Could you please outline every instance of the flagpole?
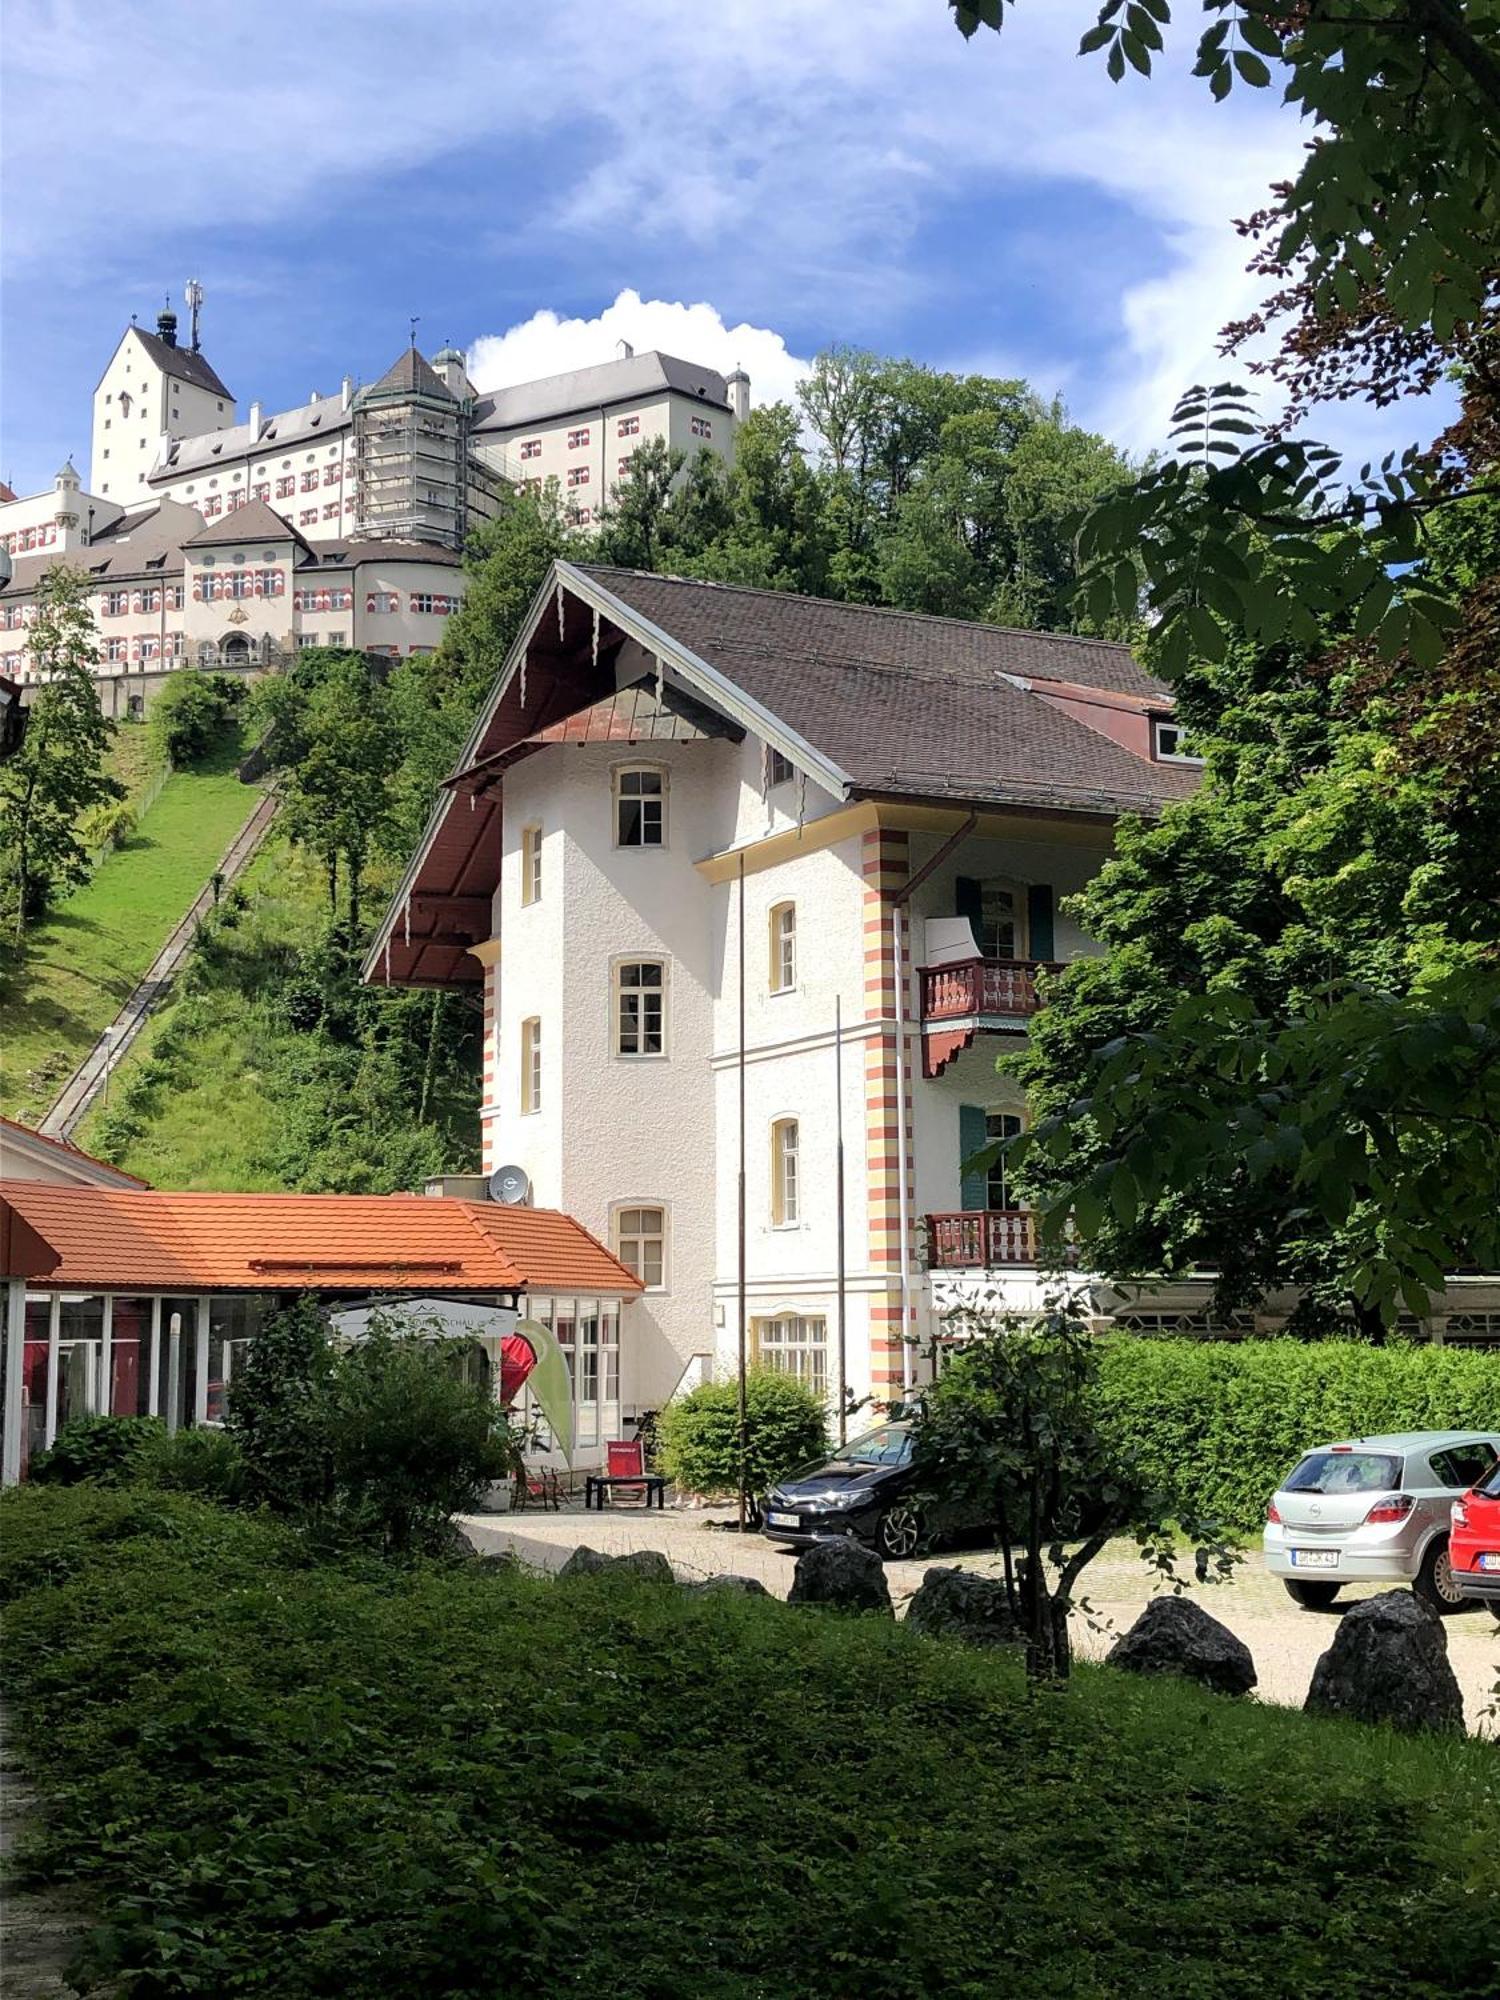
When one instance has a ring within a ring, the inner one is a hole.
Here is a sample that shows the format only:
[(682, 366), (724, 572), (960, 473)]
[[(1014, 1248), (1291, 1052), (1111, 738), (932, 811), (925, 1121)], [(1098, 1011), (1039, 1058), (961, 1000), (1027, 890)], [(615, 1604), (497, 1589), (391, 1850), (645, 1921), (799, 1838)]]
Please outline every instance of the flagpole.
[(836, 1181), (837, 1309), (838, 1413), (838, 1440), (841, 1447), (846, 1442), (848, 1393), (847, 1374), (846, 1226), (845, 1207), (845, 1166), (843, 1118), (841, 995), (835, 996)]
[(745, 867), (743, 853), (739, 856), (738, 897), (739, 960), (738, 967), (738, 1134), (737, 1305), (738, 1461), (738, 1512), (740, 1532), (745, 1532), (748, 1515), (747, 1471), (748, 1433), (746, 1377), (747, 1361), (747, 1266), (746, 1150), (747, 1142), (746, 1083), (746, 968)]

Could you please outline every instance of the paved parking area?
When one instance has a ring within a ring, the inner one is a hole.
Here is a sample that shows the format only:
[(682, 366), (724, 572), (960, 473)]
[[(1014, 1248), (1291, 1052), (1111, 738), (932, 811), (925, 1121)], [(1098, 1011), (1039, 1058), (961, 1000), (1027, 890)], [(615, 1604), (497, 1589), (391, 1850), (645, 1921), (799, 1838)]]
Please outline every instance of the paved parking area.
[[(756, 1577), (777, 1595), (787, 1595), (796, 1559), (758, 1536), (723, 1530), (733, 1517), (720, 1511), (668, 1510), (649, 1514), (623, 1505), (601, 1514), (576, 1512), (468, 1516), (460, 1523), (482, 1553), (512, 1552), (526, 1565), (555, 1570), (580, 1543), (613, 1555), (639, 1549), (661, 1550), (684, 1580), (726, 1572)], [(1247, 1644), (1256, 1662), (1261, 1700), (1301, 1706), (1317, 1659), (1330, 1643), (1341, 1608), (1377, 1591), (1377, 1586), (1350, 1588), (1328, 1612), (1306, 1611), (1292, 1604), (1278, 1581), (1266, 1576), (1253, 1549), (1227, 1585), (1192, 1586), (1191, 1594)], [(1093, 1619), (1074, 1611), (1075, 1650), (1083, 1657), (1100, 1657), (1141, 1611), (1153, 1593), (1150, 1579), (1131, 1542), (1112, 1542), (1085, 1574), (1084, 1584)], [(1445, 1620), (1450, 1657), (1463, 1692), (1471, 1727), (1496, 1728), (1480, 1717), (1500, 1676), (1500, 1625), (1483, 1609)], [(956, 1552), (887, 1566), (887, 1577), (898, 1615), (932, 1561), (998, 1575), (1000, 1559), (992, 1554)]]

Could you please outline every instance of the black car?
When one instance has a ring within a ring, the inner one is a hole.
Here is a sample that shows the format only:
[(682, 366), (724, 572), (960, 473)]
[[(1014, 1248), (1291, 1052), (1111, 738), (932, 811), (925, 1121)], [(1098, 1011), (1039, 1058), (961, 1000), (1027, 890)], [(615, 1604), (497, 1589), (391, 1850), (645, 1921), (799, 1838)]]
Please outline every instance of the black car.
[(819, 1540), (853, 1536), (889, 1560), (910, 1557), (938, 1532), (988, 1525), (961, 1517), (956, 1509), (935, 1506), (924, 1494), (920, 1508), (915, 1499), (912, 1431), (903, 1423), (889, 1423), (841, 1447), (834, 1457), (776, 1483), (762, 1505), (762, 1532), (771, 1540), (788, 1545), (805, 1545)]

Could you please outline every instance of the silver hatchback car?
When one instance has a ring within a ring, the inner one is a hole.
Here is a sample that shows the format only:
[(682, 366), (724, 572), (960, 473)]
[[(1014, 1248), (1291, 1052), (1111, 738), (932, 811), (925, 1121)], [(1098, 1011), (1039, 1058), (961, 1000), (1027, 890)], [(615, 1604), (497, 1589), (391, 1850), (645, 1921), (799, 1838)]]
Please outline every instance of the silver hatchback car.
[(1500, 1438), (1489, 1432), (1458, 1431), (1397, 1433), (1330, 1444), (1309, 1451), (1277, 1489), (1267, 1508), (1262, 1547), (1269, 1572), (1282, 1578), (1291, 1597), (1308, 1609), (1330, 1605), (1344, 1584), (1367, 1581), (1404, 1582), (1442, 1614), (1460, 1608), (1465, 1601), (1455, 1586), (1447, 1550), (1451, 1503), (1483, 1478), (1500, 1457)]

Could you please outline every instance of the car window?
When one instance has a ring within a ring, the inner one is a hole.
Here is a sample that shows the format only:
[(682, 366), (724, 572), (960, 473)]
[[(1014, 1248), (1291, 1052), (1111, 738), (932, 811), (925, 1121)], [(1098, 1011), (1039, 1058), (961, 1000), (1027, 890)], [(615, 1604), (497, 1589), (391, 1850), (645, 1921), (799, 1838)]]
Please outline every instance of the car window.
[(1491, 1498), (1500, 1498), (1500, 1461), (1497, 1461), (1496, 1467), (1485, 1481), (1477, 1489), (1483, 1496)]
[(912, 1441), (910, 1431), (896, 1426), (886, 1426), (852, 1442), (838, 1454), (846, 1462), (877, 1466), (902, 1466), (911, 1459)]
[(1371, 1452), (1343, 1451), (1318, 1451), (1307, 1454), (1288, 1479), (1282, 1490), (1330, 1495), (1399, 1489), (1401, 1482), (1401, 1461), (1393, 1455)]
[(1496, 1464), (1495, 1453), (1482, 1442), (1449, 1448), (1431, 1455), (1430, 1464), (1436, 1483), (1464, 1492), (1477, 1485)]

